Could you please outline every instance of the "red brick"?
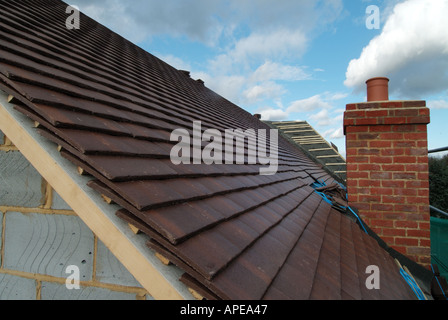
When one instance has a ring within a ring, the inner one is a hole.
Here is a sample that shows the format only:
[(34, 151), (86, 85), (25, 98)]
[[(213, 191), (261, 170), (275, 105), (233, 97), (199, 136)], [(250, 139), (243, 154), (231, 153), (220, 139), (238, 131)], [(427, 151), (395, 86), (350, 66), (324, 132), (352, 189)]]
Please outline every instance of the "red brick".
[(405, 171), (405, 165), (401, 164), (384, 164), (380, 167), (382, 167), (382, 170), (387, 171), (401, 171), (399, 172)]
[(425, 221), (425, 219), (428, 215), (427, 214), (417, 213), (411, 213), (407, 214), (408, 221)]
[(368, 141), (369, 147), (376, 148), (388, 148), (392, 147), (392, 142), (390, 141)]
[(419, 115), (419, 109), (408, 109), (402, 108), (404, 109), (398, 109), (394, 110), (394, 115), (398, 117), (402, 117), (417, 116)]
[(392, 179), (392, 173), (388, 172), (374, 172), (370, 173), (370, 179), (377, 179), (381, 180), (390, 179), (388, 180)]
[(358, 103), (357, 105), (357, 109), (361, 110), (372, 109), (381, 108), (381, 104), (380, 103), (372, 102), (369, 102), (365, 103)]
[[(384, 119), (384, 124), (395, 125), (407, 125), (408, 122), (406, 117), (387, 117), (385, 118)], [(401, 130), (396, 130), (399, 131)]]
[(429, 172), (417, 172), (417, 179), (420, 180), (425, 181), (429, 181)]
[(381, 166), (377, 164), (359, 164), (358, 166), (358, 170), (361, 171), (381, 171)]
[[(349, 159), (351, 160), (346, 162), (349, 163), (359, 163), (357, 164), (365, 163), (369, 163), (369, 157), (367, 156), (353, 156)], [(347, 158), (348, 160), (348, 157)]]
[(377, 118), (387, 117), (389, 114), (388, 110), (380, 109), (372, 110), (366, 110), (366, 117), (379, 117)]
[(415, 125), (416, 132), (428, 133), (427, 132), (427, 124), (418, 124), (420, 125)]
[(430, 248), (414, 247), (409, 247), (407, 251), (407, 253), (413, 255), (411, 254), (420, 255), (427, 255), (429, 256), (431, 252), (431, 250)]
[(413, 108), (426, 107), (426, 101), (422, 100), (412, 100), (408, 101), (403, 101), (403, 107), (406, 108)]
[(383, 211), (390, 212), (394, 210), (394, 205), (390, 204), (378, 203), (372, 203), (371, 205), (371, 209), (377, 211)]
[(405, 154), (405, 149), (401, 148), (389, 148), (381, 150), (381, 155), (384, 156), (401, 156)]
[(361, 211), (359, 212), (364, 212), (368, 213), (370, 209), (370, 204), (368, 203), (363, 203), (356, 201), (355, 202), (351, 201), (350, 202), (350, 197), (348, 202), (353, 203), (353, 207), (354, 207)]
[(346, 111), (344, 115), (344, 118), (347, 119), (364, 118), (366, 118), (366, 112), (363, 110), (354, 110), (352, 111)]
[(414, 141), (412, 140), (418, 141), (422, 141), (427, 140), (427, 133), (420, 133), (411, 132), (407, 133), (403, 133), (403, 139), (405, 140), (409, 140)]
[(404, 188), (405, 186), (405, 182), (403, 181), (389, 180), (391, 181), (384, 180), (381, 182), (383, 187), (387, 187)]
[(419, 229), (422, 230), (430, 230), (430, 227), (431, 223), (429, 222), (419, 222)]
[(430, 238), (430, 231), (428, 230), (407, 230), (407, 233), (408, 237), (426, 238)]
[(395, 156), (393, 162), (396, 163), (415, 163), (417, 162), (417, 158), (414, 156)]
[(428, 157), (426, 156), (418, 156), (417, 159), (417, 163), (426, 164), (428, 163)]
[(386, 236), (405, 236), (406, 234), (406, 233), (405, 229), (388, 228), (384, 228), (386, 229), (383, 229), (383, 234)]
[(430, 209), (428, 205), (424, 204), (425, 205), (420, 205), (418, 206), (419, 210), (419, 212), (423, 214), (424, 216), (424, 220), (421, 221), (430, 221)]
[(431, 240), (429, 239), (420, 239), (420, 241), (419, 246), (422, 247), (431, 247)]
[(403, 140), (403, 135), (402, 133), (392, 132), (385, 132), (387, 133), (383, 133), (379, 134), (379, 139), (384, 140), (399, 140), (399, 141)]
[(403, 101), (390, 101), (386, 102), (383, 102), (379, 105), (383, 108), (389, 109), (402, 108), (403, 106)]
[(430, 116), (430, 109), (428, 108), (422, 108), (418, 109), (419, 111), (419, 115), (424, 116)]
[(406, 181), (405, 186), (407, 188), (429, 188), (429, 180), (422, 181), (416, 180), (414, 181)]
[(406, 203), (409, 204), (419, 204), (426, 203), (430, 200), (426, 197), (410, 196), (409, 196), (407, 197), (406, 198)]
[(428, 149), (428, 142), (425, 138), (425, 140), (420, 140), (416, 142), (416, 147), (419, 148)]
[(358, 140), (358, 134), (356, 133), (346, 133), (346, 140), (349, 141), (354, 141)]
[(371, 188), (370, 191), (372, 195), (385, 195), (392, 196), (394, 192), (394, 189), (392, 188)]
[(377, 203), (381, 202), (381, 196), (375, 195), (359, 195), (358, 197), (358, 201), (362, 203), (368, 203), (377, 202)]
[(352, 127), (347, 127), (346, 132), (349, 133), (365, 133), (369, 132), (369, 127), (367, 126), (350, 126)]
[(403, 139), (400, 139), (400, 141), (397, 141), (393, 142), (393, 147), (396, 148), (412, 148), (416, 147), (416, 141), (403, 141)]
[(369, 148), (362, 148), (358, 149), (358, 154), (361, 155), (380, 155), (380, 151), (379, 149)]
[(393, 221), (384, 220), (380, 219), (371, 219), (370, 221), (370, 225), (368, 226), (377, 227), (387, 227), (391, 228), (394, 227), (393, 222)]
[(417, 190), (415, 189), (410, 189), (402, 188), (404, 189), (399, 188), (395, 188), (397, 189), (394, 189), (394, 195), (403, 196), (417, 196), (418, 194)]
[(415, 116), (413, 117), (408, 117), (407, 119), (407, 123), (424, 124), (429, 124), (430, 122), (430, 117), (428, 116)]
[(409, 149), (405, 149), (405, 153), (406, 155), (415, 156), (427, 156), (428, 154), (428, 150), (421, 148), (411, 148)]
[(363, 188), (351, 187), (350, 190), (351, 193), (354, 193), (358, 195), (366, 195), (370, 194), (369, 191), (369, 189), (365, 188)]
[[(347, 148), (346, 153), (347, 158), (353, 156), (357, 156), (358, 154), (358, 149), (356, 148)], [(350, 163), (348, 160), (347, 163)]]
[(381, 124), (378, 120), (378, 118), (359, 118), (355, 120), (356, 125), (359, 126), (374, 126), (380, 124)]
[(395, 227), (400, 228), (418, 228), (418, 222), (414, 221), (395, 221), (394, 224)]
[(357, 105), (355, 104), (347, 104), (346, 106), (346, 110), (348, 111), (355, 110), (357, 109)]
[(358, 139), (361, 140), (374, 140), (380, 138), (380, 136), (379, 134), (371, 133), (361, 133), (359, 134), (358, 135)]
[(404, 132), (402, 133), (409, 132), (416, 132), (417, 130), (417, 125), (413, 124), (399, 124), (397, 125), (393, 125), (393, 131), (398, 132)]
[(392, 129), (390, 125), (375, 125), (377, 126), (372, 126), (369, 128), (369, 132), (376, 133), (383, 133), (392, 132)]
[(404, 203), (405, 199), (405, 197), (401, 196), (388, 196), (386, 195), (382, 197), (382, 198), (383, 203), (390, 204), (397, 204)]
[(347, 175), (347, 179), (368, 179), (369, 177), (369, 176), (368, 172), (349, 172), (348, 170)]
[(349, 180), (348, 180), (346, 184), (347, 186), (347, 188), (358, 187), (358, 181), (360, 180), (351, 179)]
[(358, 180), (358, 183), (359, 187), (380, 187), (381, 185), (381, 181), (377, 180), (372, 180), (368, 179), (370, 180)]
[(394, 205), (394, 210), (397, 212), (408, 212), (415, 213), (419, 212), (418, 207), (417, 205), (398, 204), (397, 204)]
[(382, 234), (377, 233), (380, 237), (381, 235), (382, 240), (384, 240), (387, 244), (392, 245), (394, 244), (394, 237), (387, 236), (383, 236)]
[(410, 171), (421, 172), (428, 171), (429, 169), (429, 168), (428, 164), (407, 164), (406, 166), (405, 164), (405, 169), (403, 169), (403, 171), (412, 172)]
[(418, 239), (409, 238), (405, 238), (397, 237), (395, 239), (395, 243), (396, 245), (411, 246), (418, 246), (419, 244), (419, 243)]
[(411, 180), (415, 180), (417, 176), (415, 172), (413, 173), (406, 173), (400, 172), (398, 173), (393, 173), (393, 179)]
[(391, 164), (393, 163), (393, 159), (392, 157), (380, 156), (371, 156), (370, 159), (370, 163), (375, 164)]

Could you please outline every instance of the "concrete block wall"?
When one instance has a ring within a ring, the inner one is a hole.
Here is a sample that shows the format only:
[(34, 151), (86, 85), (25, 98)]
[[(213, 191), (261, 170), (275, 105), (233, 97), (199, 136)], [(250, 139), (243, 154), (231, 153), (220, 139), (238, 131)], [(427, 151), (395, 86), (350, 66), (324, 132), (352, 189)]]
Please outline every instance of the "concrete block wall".
[[(0, 130), (0, 300), (148, 300), (153, 299), (147, 292), (51, 187), (30, 164)], [(80, 289), (69, 289), (66, 284), (67, 279), (74, 275), (69, 266), (75, 266), (79, 271)]]

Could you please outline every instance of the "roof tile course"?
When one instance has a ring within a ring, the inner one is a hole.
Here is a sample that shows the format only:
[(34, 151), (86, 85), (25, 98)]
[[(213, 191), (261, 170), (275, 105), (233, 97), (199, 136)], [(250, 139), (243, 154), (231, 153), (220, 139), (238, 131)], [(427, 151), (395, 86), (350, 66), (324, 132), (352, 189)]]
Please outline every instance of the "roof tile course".
[[(148, 246), (164, 254), (187, 273), (181, 280), (197, 288), (210, 299), (414, 299), (413, 294), (401, 278), (391, 257), (371, 238), (362, 232), (356, 224), (326, 203), (309, 185), (318, 179), (331, 183), (334, 179), (285, 139), (279, 139), (279, 170), (272, 176), (259, 176), (261, 164), (207, 165), (174, 165), (170, 160), (170, 150), (174, 145), (169, 135), (176, 128), (186, 129), (191, 135), (193, 121), (201, 121), (203, 129), (270, 129), (267, 125), (182, 72), (175, 69), (82, 14), (81, 29), (69, 31), (65, 27), (65, 4), (59, 0), (1, 2), (0, 8), (0, 88), (20, 101), (15, 108), (39, 123), (40, 133), (62, 147), (61, 154), (93, 176), (90, 187), (107, 196), (122, 207), (116, 215), (140, 228), (149, 237)], [(365, 289), (365, 269), (371, 263), (380, 266), (385, 280), (380, 291), (373, 291)]]

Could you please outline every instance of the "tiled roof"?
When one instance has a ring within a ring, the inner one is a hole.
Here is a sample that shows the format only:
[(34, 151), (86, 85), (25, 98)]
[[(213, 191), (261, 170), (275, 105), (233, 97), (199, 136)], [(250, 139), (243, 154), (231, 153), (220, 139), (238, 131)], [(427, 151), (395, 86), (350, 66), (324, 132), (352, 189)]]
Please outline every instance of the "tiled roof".
[(346, 162), (334, 145), (325, 140), (308, 122), (304, 121), (264, 121), (269, 125), (279, 130), (295, 143), (307, 154), (314, 159), (318, 163), (322, 164), (327, 170), (341, 180), (345, 182), (346, 176)]
[[(89, 186), (122, 206), (117, 215), (135, 225), (148, 235), (148, 246), (168, 258), (186, 273), (181, 279), (208, 299), (414, 299), (414, 294), (401, 277), (393, 259), (370, 237), (348, 218), (325, 202), (309, 185), (317, 180), (333, 183), (334, 179), (284, 138), (279, 139), (279, 168), (277, 174), (270, 176), (258, 175), (261, 164), (231, 165), (174, 165), (170, 160), (170, 150), (175, 144), (169, 140), (173, 129), (183, 128), (191, 132), (193, 121), (201, 121), (204, 128), (269, 129), (267, 125), (191, 78), (184, 72), (177, 70), (82, 14), (79, 30), (66, 30), (66, 4), (57, 0), (33, 1), (0, 1), (0, 88), (13, 97), (17, 109), (38, 123), (39, 132), (61, 147), (61, 155), (94, 177)], [(380, 290), (368, 290), (365, 284), (368, 265), (378, 265), (382, 279)]]

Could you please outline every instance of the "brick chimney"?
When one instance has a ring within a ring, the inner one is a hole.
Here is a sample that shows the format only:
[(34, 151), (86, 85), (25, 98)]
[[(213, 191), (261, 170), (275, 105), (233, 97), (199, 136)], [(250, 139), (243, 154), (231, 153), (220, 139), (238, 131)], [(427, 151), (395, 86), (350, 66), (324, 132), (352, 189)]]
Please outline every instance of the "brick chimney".
[(367, 81), (368, 93), (368, 102), (351, 104), (347, 105), (344, 117), (344, 131), (346, 136), (347, 168), (347, 186), (350, 205), (358, 209), (363, 219), (389, 246), (424, 266), (430, 265), (430, 225), (427, 126), (430, 122), (430, 113), (425, 101), (388, 101), (388, 78), (375, 78)]

